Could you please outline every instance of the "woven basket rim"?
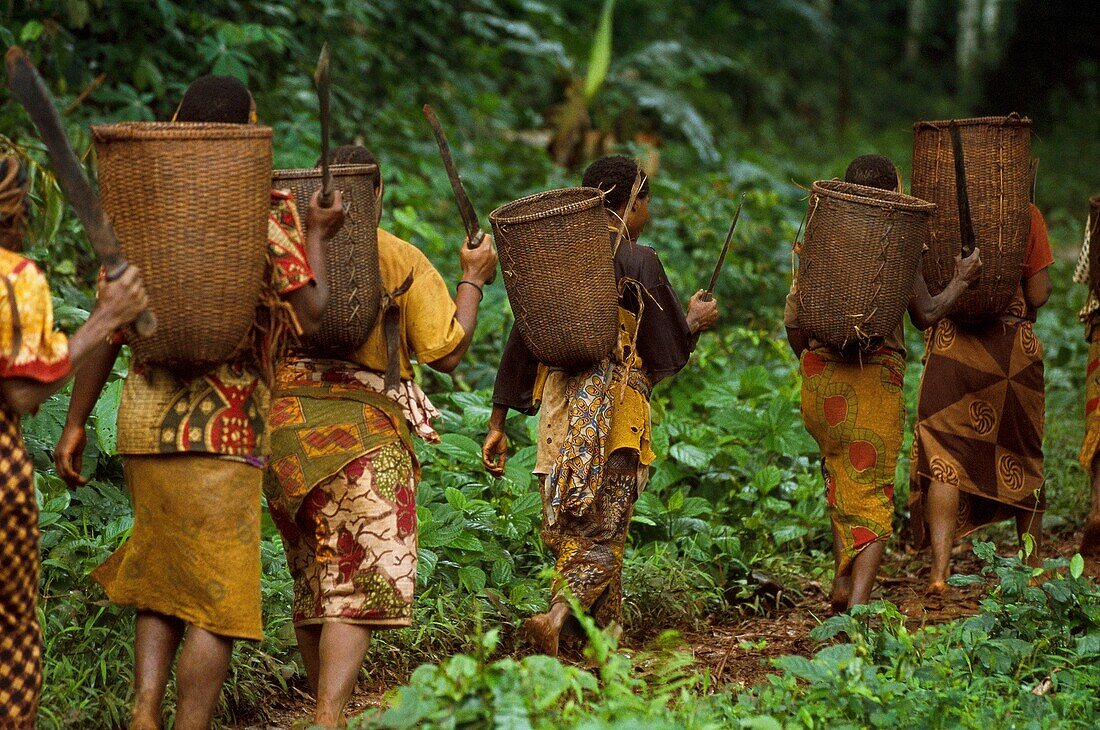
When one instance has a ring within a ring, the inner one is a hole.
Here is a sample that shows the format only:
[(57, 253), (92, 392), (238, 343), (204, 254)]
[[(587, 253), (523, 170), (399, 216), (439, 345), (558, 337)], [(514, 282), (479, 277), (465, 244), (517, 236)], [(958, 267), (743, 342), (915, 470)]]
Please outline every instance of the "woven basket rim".
[[(573, 187), (552, 189), (526, 196), (501, 206), (496, 209), (489, 214), (490, 221), (502, 225), (510, 225), (533, 222), (551, 217), (575, 213), (599, 206), (603, 206), (603, 192), (597, 188), (585, 187)], [(539, 212), (520, 215), (508, 215), (508, 211), (516, 206), (559, 195), (563, 193), (583, 193), (587, 196), (583, 199)]]
[(919, 121), (913, 124), (914, 131), (925, 129), (937, 129), (949, 128), (953, 125), (959, 127), (970, 126), (994, 126), (1017, 127), (1029, 127), (1033, 124), (1030, 118), (1015, 113), (1003, 116), (989, 116), (968, 118), (927, 121)]
[(812, 192), (820, 196), (891, 210), (898, 210), (921, 213), (931, 213), (938, 206), (934, 203), (898, 192), (865, 186), (834, 179), (815, 181), (812, 186)]
[(94, 138), (98, 141), (161, 140), (177, 140), (268, 139), (273, 138), (273, 129), (267, 126), (252, 124), (238, 124), (195, 122), (140, 122), (124, 122), (102, 125), (92, 125), (91, 130)]
[[(378, 172), (379, 166), (374, 163), (357, 163), (353, 164), (333, 164), (328, 167), (333, 176), (352, 176), (373, 174)], [(272, 172), (273, 178), (288, 180), (320, 178), (322, 172), (320, 167), (300, 168), (276, 169)]]

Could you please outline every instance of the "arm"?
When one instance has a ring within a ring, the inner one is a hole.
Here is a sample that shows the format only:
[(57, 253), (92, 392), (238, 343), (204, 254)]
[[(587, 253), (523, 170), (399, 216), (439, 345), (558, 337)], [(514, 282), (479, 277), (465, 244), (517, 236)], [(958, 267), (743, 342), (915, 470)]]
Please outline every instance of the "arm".
[(504, 429), (505, 422), (508, 410), (507, 406), (494, 403), (489, 422), (489, 429), (482, 446), (482, 462), (487, 471), (494, 476), (499, 478), (503, 475), (507, 460), (508, 441)]
[[(131, 322), (147, 307), (148, 299), (142, 284), (139, 270), (131, 265), (119, 280), (101, 285), (99, 302), (83, 326), (69, 338), (69, 356), (73, 374), (79, 373), (94, 357), (95, 353), (103, 348), (107, 339), (113, 332)], [(0, 383), (0, 391), (8, 404), (20, 414), (31, 413), (44, 401), (63, 387), (69, 378), (61, 378), (53, 382), (42, 382), (27, 378), (5, 378)]]
[(797, 358), (801, 358), (802, 354), (809, 347), (809, 340), (805, 334), (800, 328), (788, 326), (785, 329), (788, 343)]
[(305, 229), (305, 250), (314, 278), (313, 282), (291, 292), (285, 296), (293, 308), (304, 335), (316, 334), (320, 326), (321, 316), (329, 297), (329, 282), (326, 261), (327, 243), (341, 228), (345, 217), (340, 190), (336, 190), (330, 207), (324, 208), (319, 205), (319, 190), (311, 197)]
[(1048, 300), (1052, 291), (1052, 286), (1049, 275), (1049, 269), (1045, 268), (1024, 280), (1023, 285), (1024, 294), (1026, 302), (1033, 310), (1037, 310), (1045, 304)]
[(914, 293), (910, 301), (908, 311), (912, 322), (919, 330), (924, 330), (932, 326), (949, 313), (957, 300), (980, 275), (982, 263), (979, 249), (975, 248), (971, 255), (964, 259), (959, 256), (955, 256), (955, 273), (945, 289), (934, 297), (930, 295), (921, 270), (917, 269), (914, 280)]
[(82, 457), (87, 441), (85, 425), (111, 372), (114, 363), (122, 346), (103, 340), (92, 349), (85, 364), (76, 375), (65, 424), (54, 451), (54, 462), (57, 473), (71, 487), (85, 484), (87, 480), (81, 476), (83, 464)]
[(456, 290), (455, 302), (456, 308), (455, 318), (463, 328), (464, 336), (450, 353), (427, 364), (439, 372), (450, 373), (459, 365), (469, 347), (476, 329), (479, 307), (483, 296), (482, 288), (495, 271), (497, 260), (497, 254), (491, 237), (482, 235), (489, 245), (482, 244), (476, 248), (470, 248), (468, 239), (460, 250), (460, 259), (462, 267), (462, 281), (469, 284), (460, 284)]

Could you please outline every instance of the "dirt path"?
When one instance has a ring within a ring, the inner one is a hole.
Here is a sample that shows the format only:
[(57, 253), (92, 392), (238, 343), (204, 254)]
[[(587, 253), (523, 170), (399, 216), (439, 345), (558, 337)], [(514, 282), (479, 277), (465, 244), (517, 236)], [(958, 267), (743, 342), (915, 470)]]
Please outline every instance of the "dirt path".
[[(781, 606), (766, 616), (715, 616), (709, 629), (683, 633), (685, 648), (694, 655), (698, 668), (709, 670), (715, 685), (732, 684), (747, 687), (762, 681), (772, 670), (770, 659), (787, 654), (811, 655), (818, 646), (807, 634), (830, 614), (826, 593), (819, 584), (808, 583), (800, 587), (800, 598), (793, 603), (783, 600)], [(923, 594), (927, 581), (927, 554), (888, 552), (885, 557), (876, 596), (892, 601), (908, 618), (910, 628), (945, 622), (977, 612), (989, 585), (981, 584), (953, 589), (943, 597), (929, 599)], [(312, 700), (302, 689), (293, 686), (290, 693), (272, 697), (262, 718), (235, 726), (236, 730), (282, 730), (307, 715), (312, 707)], [(384, 706), (387, 688), (362, 682), (354, 695), (349, 714), (354, 715), (370, 708)], [(957, 547), (952, 563), (957, 574), (978, 574), (983, 563), (972, 553), (969, 542)], [(1053, 554), (1069, 559), (1076, 551), (1078, 535), (1068, 534), (1054, 537)], [(1087, 559), (1085, 573), (1100, 579), (1100, 560)], [(1010, 555), (1012, 548), (1005, 546), (999, 552)]]

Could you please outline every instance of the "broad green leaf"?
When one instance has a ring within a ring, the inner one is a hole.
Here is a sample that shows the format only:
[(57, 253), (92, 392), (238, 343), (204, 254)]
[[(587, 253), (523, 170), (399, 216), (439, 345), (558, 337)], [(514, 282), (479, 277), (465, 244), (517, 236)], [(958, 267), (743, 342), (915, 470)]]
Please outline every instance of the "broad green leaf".
[(1080, 553), (1075, 553), (1070, 561), (1069, 568), (1070, 575), (1075, 579), (1080, 578), (1084, 570), (1084, 560)]
[(605, 0), (591, 50), (585, 82), (584, 93), (586, 99), (591, 100), (605, 81), (610, 65), (611, 55), (613, 13), (615, 4), (615, 0)]

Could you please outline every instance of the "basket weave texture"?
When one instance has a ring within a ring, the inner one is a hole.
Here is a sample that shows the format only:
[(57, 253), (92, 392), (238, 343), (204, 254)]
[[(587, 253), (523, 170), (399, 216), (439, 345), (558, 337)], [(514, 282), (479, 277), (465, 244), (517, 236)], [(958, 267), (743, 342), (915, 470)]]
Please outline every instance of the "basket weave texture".
[(924, 273), (930, 292), (934, 295), (943, 290), (954, 274), (954, 258), (962, 249), (955, 179), (954, 158), (950, 130), (953, 124), (959, 128), (964, 154), (968, 195), (976, 244), (981, 250), (982, 268), (980, 278), (958, 299), (952, 311), (952, 318), (975, 322), (1002, 314), (1018, 288), (1026, 254), (1030, 225), (1029, 204), (1031, 187), (1030, 120), (1014, 114), (1008, 116), (922, 122), (915, 124), (913, 160), (912, 195), (934, 203), (937, 207), (932, 219), (932, 236), (924, 263)]
[(617, 307), (618, 293), (602, 192), (593, 188), (566, 188), (547, 191), (519, 199), (495, 210), (489, 215), (498, 249), (504, 283), (520, 334), (536, 359), (547, 365), (572, 371), (588, 367), (611, 354), (618, 337)]
[[(376, 164), (345, 164), (330, 166), (334, 188), (341, 191), (348, 212), (343, 227), (328, 243), (326, 257), (330, 286), (330, 297), (322, 313), (319, 332), (307, 341), (306, 347), (318, 354), (348, 356), (366, 342), (377, 320), (382, 288), (378, 254), (375, 188), (379, 172)], [(304, 216), (312, 196), (321, 186), (321, 171), (317, 169), (276, 170), (273, 181), (274, 188), (292, 190), (300, 212)]]
[(244, 349), (260, 298), (267, 263), (267, 230), (271, 197), (272, 129), (254, 125), (136, 122), (92, 127), (98, 160), (98, 179), (103, 206), (112, 223), (125, 256), (140, 269), (158, 325), (153, 337), (130, 337), (135, 357), (139, 362), (188, 369), (207, 368), (230, 360)]
[(1100, 196), (1090, 197), (1089, 230), (1089, 283), (1093, 292), (1100, 292)]
[(901, 322), (913, 293), (913, 284), (930, 231), (930, 221), (935, 205), (922, 200), (894, 192), (832, 180), (814, 182), (809, 200), (805, 235), (799, 253), (798, 287), (799, 297), (799, 325), (817, 339), (835, 348), (844, 350), (854, 345), (865, 349), (874, 346), (894, 331)]

